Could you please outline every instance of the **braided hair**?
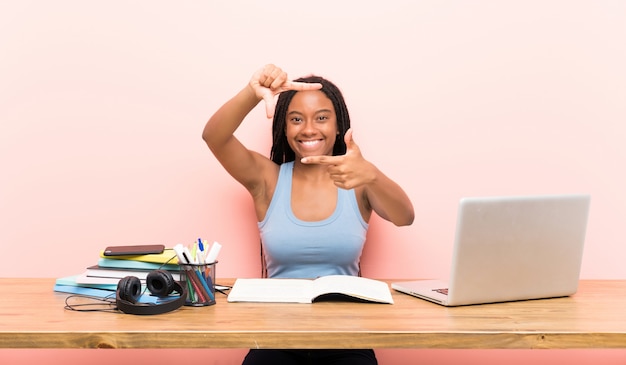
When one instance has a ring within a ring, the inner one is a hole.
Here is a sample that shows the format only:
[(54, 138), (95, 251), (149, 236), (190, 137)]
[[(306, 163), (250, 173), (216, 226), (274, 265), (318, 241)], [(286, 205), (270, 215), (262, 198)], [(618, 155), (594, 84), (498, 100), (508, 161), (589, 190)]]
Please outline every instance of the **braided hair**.
[[(288, 162), (295, 160), (295, 153), (288, 144), (285, 132), (286, 126), (286, 116), (288, 107), (293, 97), (297, 91), (289, 90), (280, 94), (277, 101), (272, 127), (273, 143), (270, 154), (270, 159), (279, 165)], [(333, 148), (333, 155), (341, 155), (345, 154), (347, 148), (344, 139), (345, 132), (350, 128), (350, 119), (346, 104), (342, 94), (338, 87), (331, 82), (319, 76), (307, 76), (293, 81), (299, 82), (314, 83), (318, 83), (322, 84), (321, 90), (331, 101), (335, 110), (336, 115), (338, 135)]]

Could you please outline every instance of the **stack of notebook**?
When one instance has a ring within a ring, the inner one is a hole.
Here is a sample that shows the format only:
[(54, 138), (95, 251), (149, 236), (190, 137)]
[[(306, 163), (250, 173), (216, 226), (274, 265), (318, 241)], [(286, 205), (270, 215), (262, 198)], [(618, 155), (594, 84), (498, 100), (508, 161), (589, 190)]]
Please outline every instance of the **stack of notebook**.
[(100, 297), (106, 297), (114, 294), (120, 279), (127, 276), (133, 276), (137, 277), (144, 283), (149, 272), (154, 270), (161, 269), (170, 271), (175, 280), (180, 280), (179, 271), (180, 270), (174, 249), (165, 249), (159, 254), (108, 256), (102, 251), (96, 265), (87, 267), (83, 273), (57, 279), (54, 287), (54, 291), (74, 294), (79, 294)]

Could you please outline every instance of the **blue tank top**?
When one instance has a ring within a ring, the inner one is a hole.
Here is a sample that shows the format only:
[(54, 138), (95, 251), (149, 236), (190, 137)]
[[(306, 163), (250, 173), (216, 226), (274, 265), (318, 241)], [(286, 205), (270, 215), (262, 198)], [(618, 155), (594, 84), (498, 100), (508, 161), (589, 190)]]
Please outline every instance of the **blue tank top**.
[(276, 188), (265, 217), (258, 225), (262, 241), (268, 277), (275, 278), (315, 278), (321, 276), (337, 274), (344, 275), (358, 275), (360, 258), (365, 241), (368, 225), (363, 219), (359, 209), (354, 190), (338, 189), (337, 205), (334, 211), (328, 218), (313, 222), (300, 220), (293, 213), (291, 206), (291, 198), (293, 167), (293, 162), (281, 164)]

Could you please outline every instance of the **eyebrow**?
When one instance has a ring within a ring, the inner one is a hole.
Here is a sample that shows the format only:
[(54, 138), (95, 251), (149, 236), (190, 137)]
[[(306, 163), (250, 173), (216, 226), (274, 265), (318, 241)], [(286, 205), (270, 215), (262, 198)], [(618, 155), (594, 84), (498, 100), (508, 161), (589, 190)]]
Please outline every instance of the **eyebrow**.
[[(319, 109), (321, 110), (317, 110), (314, 114), (326, 113), (330, 113), (333, 112), (329, 109)], [(286, 115), (292, 115), (294, 114), (303, 115), (303, 113), (296, 110), (286, 113), (288, 114)]]

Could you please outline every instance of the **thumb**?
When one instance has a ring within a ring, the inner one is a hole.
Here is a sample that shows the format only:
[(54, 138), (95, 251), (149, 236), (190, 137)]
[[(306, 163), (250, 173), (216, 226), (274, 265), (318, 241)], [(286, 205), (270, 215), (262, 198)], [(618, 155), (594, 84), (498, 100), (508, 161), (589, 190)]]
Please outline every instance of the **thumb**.
[(346, 145), (347, 149), (347, 151), (346, 152), (351, 150), (355, 148), (356, 147), (356, 143), (354, 141), (353, 137), (353, 133), (352, 128), (349, 128), (346, 132), (344, 136), (344, 141)]

